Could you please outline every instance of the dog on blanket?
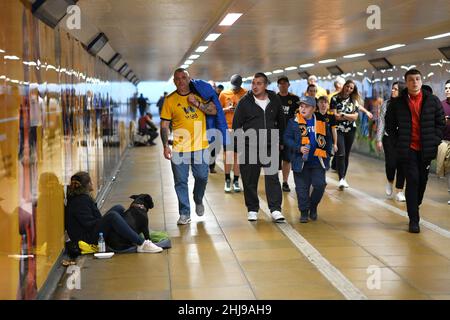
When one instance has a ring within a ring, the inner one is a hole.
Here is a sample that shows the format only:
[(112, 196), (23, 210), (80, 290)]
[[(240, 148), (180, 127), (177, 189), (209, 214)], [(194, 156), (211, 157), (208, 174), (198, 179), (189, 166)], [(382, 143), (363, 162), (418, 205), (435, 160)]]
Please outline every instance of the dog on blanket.
[[(149, 194), (130, 195), (130, 197), (133, 201), (128, 208), (122, 215), (124, 219), (131, 228), (138, 234), (143, 234), (146, 240), (150, 240), (149, 228), (148, 226), (149, 222), (148, 217), (148, 210), (153, 208), (154, 204), (152, 198)], [(116, 232), (112, 230), (106, 239), (108, 246), (115, 250), (124, 250), (129, 248), (133, 246), (133, 244)]]

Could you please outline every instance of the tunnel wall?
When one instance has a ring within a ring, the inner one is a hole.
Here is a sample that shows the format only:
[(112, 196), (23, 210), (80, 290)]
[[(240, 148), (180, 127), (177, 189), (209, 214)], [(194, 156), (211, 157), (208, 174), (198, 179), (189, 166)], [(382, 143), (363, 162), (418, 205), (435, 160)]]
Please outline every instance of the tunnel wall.
[(91, 174), (96, 195), (105, 185), (128, 143), (127, 125), (135, 116), (135, 109), (131, 105), (136, 90), (134, 86), (97, 58), (87, 53), (82, 44), (60, 29), (52, 29), (34, 17), (21, 1), (0, 1), (0, 8), (0, 299), (35, 299), (64, 245), (64, 186), (69, 183), (71, 175), (80, 170), (87, 171)]

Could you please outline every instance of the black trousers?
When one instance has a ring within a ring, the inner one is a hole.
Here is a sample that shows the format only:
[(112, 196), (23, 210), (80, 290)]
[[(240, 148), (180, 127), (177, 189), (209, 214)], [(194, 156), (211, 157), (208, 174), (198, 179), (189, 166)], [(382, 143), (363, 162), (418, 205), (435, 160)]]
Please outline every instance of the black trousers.
[[(265, 168), (260, 164), (240, 164), (240, 170), (243, 183), (245, 203), (248, 210), (258, 212), (259, 208), (259, 202), (257, 190), (258, 188), (258, 183), (261, 171), (261, 168)], [(282, 197), (282, 193), (278, 173), (271, 175), (265, 175), (265, 189), (268, 205), (271, 212), (276, 211), (281, 211)]]
[(421, 152), (410, 149), (409, 154), (408, 161), (401, 164), (406, 180), (406, 189), (405, 193), (408, 215), (411, 223), (419, 223), (420, 219), (419, 210), (419, 206), (421, 205), (424, 195), (428, 178), (430, 162), (429, 161), (425, 162), (423, 161)]
[(383, 136), (382, 141), (385, 157), (385, 168), (387, 180), (393, 182), (396, 174), (396, 189), (403, 189), (405, 181), (405, 177), (403, 173), (402, 167), (397, 163), (395, 146), (394, 148), (390, 138), (387, 136)]
[(337, 131), (337, 140), (338, 150), (335, 156), (336, 160), (338, 174), (339, 176), (339, 180), (345, 178), (349, 164), (349, 157), (351, 149), (353, 143), (355, 138), (356, 128), (352, 128), (349, 132), (345, 132)]

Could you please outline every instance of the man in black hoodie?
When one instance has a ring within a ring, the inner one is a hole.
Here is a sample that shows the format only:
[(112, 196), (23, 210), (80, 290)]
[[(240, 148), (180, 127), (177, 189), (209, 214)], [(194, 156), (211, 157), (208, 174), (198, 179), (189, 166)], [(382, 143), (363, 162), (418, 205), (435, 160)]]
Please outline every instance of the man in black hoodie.
[(232, 127), (235, 132), (235, 136), (238, 142), (236, 148), (239, 155), (239, 161), (244, 190), (245, 203), (248, 208), (248, 221), (256, 221), (259, 208), (257, 189), (261, 168), (265, 171), (265, 190), (269, 207), (274, 222), (284, 222), (285, 218), (281, 213), (282, 194), (280, 182), (278, 176), (279, 150), (283, 148), (282, 139), (285, 127), (285, 119), (281, 102), (277, 95), (272, 91), (267, 90), (268, 78), (264, 73), (256, 73), (252, 81), (252, 90), (242, 97), (235, 110)]
[(445, 125), (444, 114), (442, 107), (438, 98), (432, 94), (422, 89), (422, 77), (420, 71), (412, 69), (405, 73), (406, 88), (399, 98), (392, 99), (386, 114), (386, 132), (391, 138), (397, 152), (397, 158), (404, 172), (406, 180), (406, 200), (409, 219), (409, 233), (420, 233), (419, 220), (420, 222), (419, 207), (422, 202), (427, 182), (431, 160), (436, 159), (438, 146), (441, 142)]

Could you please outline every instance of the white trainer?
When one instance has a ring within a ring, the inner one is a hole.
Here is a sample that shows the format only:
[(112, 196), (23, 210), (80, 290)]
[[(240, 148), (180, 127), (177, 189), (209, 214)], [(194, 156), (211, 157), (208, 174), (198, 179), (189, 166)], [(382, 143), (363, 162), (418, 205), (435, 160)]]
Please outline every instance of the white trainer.
[(142, 253), (158, 253), (163, 251), (163, 249), (162, 248), (157, 246), (149, 240), (145, 240), (143, 244), (137, 247), (137, 252)]
[(448, 205), (450, 205), (450, 199), (448, 202)]
[(387, 182), (386, 185), (385, 190), (386, 196), (391, 197), (393, 193), (393, 187), (391, 183), (389, 182)]
[(344, 188), (349, 188), (349, 185), (345, 179), (341, 179), (343, 180), (343, 184)]
[(224, 190), (226, 193), (230, 193), (231, 191), (231, 180), (227, 179), (225, 182)]
[(403, 202), (407, 201), (406, 200), (405, 196), (403, 192), (398, 192), (396, 195), (396, 201)]
[(280, 211), (273, 211), (271, 214), (273, 220), (278, 223), (286, 221), (285, 220), (285, 219), (283, 215), (282, 215)]
[(257, 219), (257, 212), (251, 211), (249, 211), (248, 214), (248, 221), (256, 221)]
[(342, 179), (339, 181), (338, 189), (339, 187), (339, 190), (342, 190), (340, 191), (344, 190), (345, 186), (344, 181), (346, 180)]

